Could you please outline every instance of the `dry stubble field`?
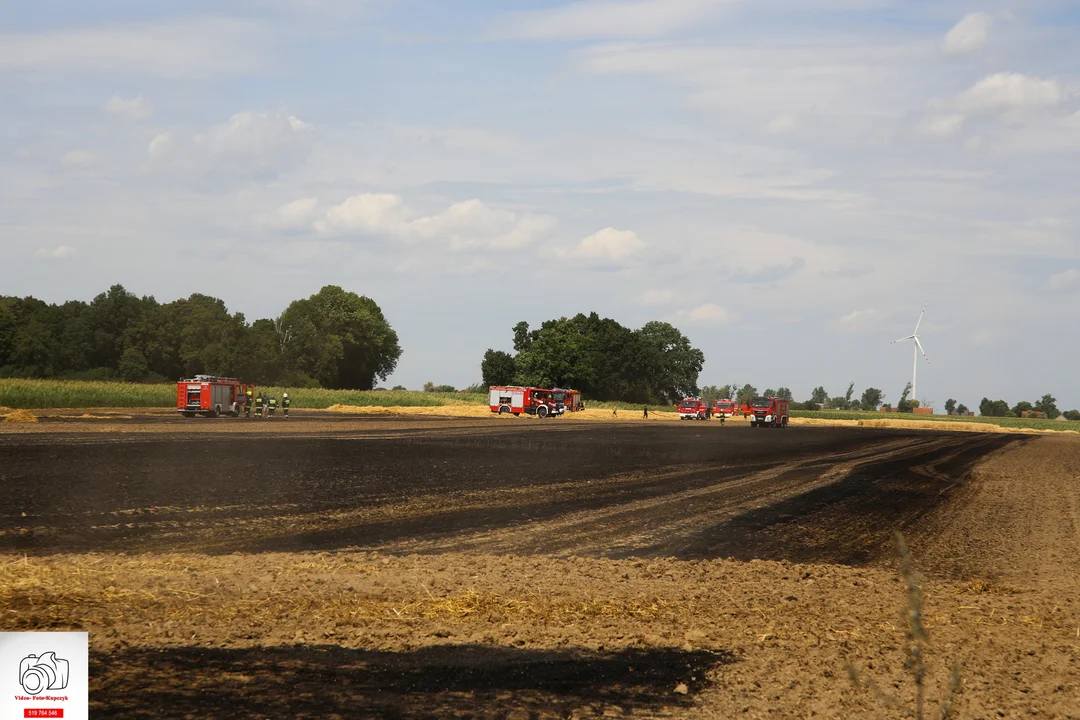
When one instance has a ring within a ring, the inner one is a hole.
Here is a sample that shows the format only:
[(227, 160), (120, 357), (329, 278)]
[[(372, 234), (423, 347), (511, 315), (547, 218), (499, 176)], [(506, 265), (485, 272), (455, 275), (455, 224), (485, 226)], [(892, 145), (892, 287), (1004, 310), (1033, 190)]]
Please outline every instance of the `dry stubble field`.
[[(1080, 444), (1075, 437), (952, 433), (872, 428), (795, 427), (754, 431), (741, 424), (539, 421), (530, 419), (348, 416), (301, 412), (288, 421), (184, 421), (168, 413), (131, 412), (0, 426), (0, 477), (8, 502), (0, 510), (0, 626), (6, 629), (83, 628), (91, 632), (93, 715), (115, 717), (911, 717), (912, 682), (905, 668), (904, 594), (887, 536), (897, 526), (907, 535), (922, 578), (930, 640), (929, 705), (943, 697), (952, 664), (962, 671), (959, 717), (1080, 717), (1078, 566), (1080, 562)], [(904, 705), (894, 708), (846, 677), (849, 663)]]

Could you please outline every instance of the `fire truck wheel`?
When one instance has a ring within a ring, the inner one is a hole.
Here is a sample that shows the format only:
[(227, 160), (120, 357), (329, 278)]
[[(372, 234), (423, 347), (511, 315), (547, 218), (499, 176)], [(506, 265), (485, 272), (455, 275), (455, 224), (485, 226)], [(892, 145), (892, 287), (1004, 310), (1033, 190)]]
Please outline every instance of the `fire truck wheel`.
[(537, 417), (542, 419), (547, 417), (549, 413), (548, 406), (542, 405), (537, 408), (536, 413)]
[(501, 406), (499, 410), (499, 414), (507, 414), (511, 412), (510, 408), (506, 406)]

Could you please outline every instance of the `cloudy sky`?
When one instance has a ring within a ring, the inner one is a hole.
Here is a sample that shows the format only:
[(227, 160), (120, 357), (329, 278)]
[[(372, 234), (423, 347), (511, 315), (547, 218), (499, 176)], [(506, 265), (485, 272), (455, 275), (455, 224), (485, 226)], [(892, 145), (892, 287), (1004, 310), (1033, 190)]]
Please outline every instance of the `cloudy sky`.
[(511, 349), (511, 325), (594, 310), (634, 328), (654, 318), (675, 322), (707, 356), (701, 384), (787, 385), (801, 398), (821, 383), (833, 394), (874, 384), (894, 403), (911, 374), (912, 350), (887, 343), (911, 332), (924, 302), (929, 304), (921, 332), (931, 363), (919, 367), (918, 396), (940, 407), (949, 396), (974, 406), (984, 394), (1014, 402), (1052, 392), (1064, 409), (1080, 405), (1080, 45), (1080, 7), (1071, 0), (996, 2), (853, 0), (474, 0), (203, 0), (167, 5), (136, 0), (41, 0), (8, 8), (0, 22), (0, 294), (88, 300), (114, 282), (165, 301), (197, 292), (217, 295), (250, 319), (277, 315), (289, 301), (334, 283), (376, 299), (401, 337), (404, 353), (390, 384), (473, 383), (485, 348)]

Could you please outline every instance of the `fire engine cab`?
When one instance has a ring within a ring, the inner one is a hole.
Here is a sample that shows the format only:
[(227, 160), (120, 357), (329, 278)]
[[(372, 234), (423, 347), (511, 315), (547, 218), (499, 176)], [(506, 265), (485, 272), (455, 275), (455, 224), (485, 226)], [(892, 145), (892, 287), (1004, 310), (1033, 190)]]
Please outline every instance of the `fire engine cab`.
[(254, 387), (233, 378), (205, 375), (197, 375), (192, 378), (178, 380), (177, 393), (177, 410), (187, 417), (203, 416), (212, 417), (227, 415), (238, 417), (247, 401), (246, 394), (249, 388)]
[(764, 397), (758, 396), (751, 399), (750, 406), (752, 413), (750, 420), (751, 427), (761, 427), (786, 428), (788, 424), (789, 401), (775, 397)]
[(499, 414), (512, 414), (519, 417), (522, 413), (542, 418), (559, 416), (566, 411), (566, 401), (568, 391), (560, 389), (547, 389), (531, 387), (505, 386), (489, 386), (489, 407), (492, 412)]

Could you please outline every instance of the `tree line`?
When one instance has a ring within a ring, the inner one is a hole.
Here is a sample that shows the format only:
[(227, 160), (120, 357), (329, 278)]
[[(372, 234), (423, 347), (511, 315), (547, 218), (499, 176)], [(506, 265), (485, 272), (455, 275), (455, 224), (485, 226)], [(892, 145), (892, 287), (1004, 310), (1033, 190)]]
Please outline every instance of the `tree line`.
[[(1080, 411), (1075, 409), (1062, 412), (1056, 406), (1057, 399), (1048, 393), (1034, 403), (1027, 401), (1020, 401), (1010, 408), (1007, 402), (1003, 400), (994, 400), (984, 397), (980, 403), (979, 409), (980, 415), (995, 417), (1018, 417), (1041, 416), (1052, 420), (1062, 416), (1069, 420), (1076, 421), (1080, 420)], [(951, 400), (946, 402), (946, 409), (948, 410), (950, 402), (955, 402)]]
[[(844, 395), (830, 397), (823, 386), (816, 387), (805, 401), (795, 401), (791, 391), (787, 387), (769, 388), (759, 393), (757, 388), (750, 384), (731, 383), (723, 386), (708, 385), (702, 388), (701, 394), (710, 404), (719, 399), (739, 400), (760, 395), (768, 397), (773, 396), (791, 401), (791, 409), (802, 410), (837, 410), (864, 411), (893, 410), (893, 404), (885, 402), (885, 395), (881, 390), (873, 387), (866, 388), (858, 398), (854, 397), (854, 383), (850, 383)], [(1049, 393), (1036, 402), (1021, 401), (1011, 407), (1003, 400), (992, 400), (984, 397), (979, 406), (979, 414), (988, 417), (1045, 417), (1052, 420), (1060, 416), (1072, 421), (1080, 421), (1080, 410), (1060, 411), (1056, 405), (1056, 399)], [(895, 408), (899, 412), (913, 412), (919, 405), (918, 401), (910, 398), (911, 386), (910, 381), (903, 390)], [(944, 409), (948, 415), (968, 415), (971, 410), (965, 405), (950, 397), (944, 404)]]
[(704, 355), (675, 326), (654, 320), (635, 330), (594, 312), (544, 321), (538, 328), (532, 329), (526, 321), (512, 327), (514, 353), (488, 349), (480, 363), (484, 385), (517, 385), (574, 388), (590, 400), (662, 404), (678, 402), (681, 398), (698, 392), (697, 381), (704, 362)]
[(0, 297), (0, 377), (14, 377), (143, 381), (169, 381), (198, 374), (235, 376), (254, 383), (371, 390), (377, 377), (384, 380), (394, 369), (401, 354), (397, 336), (374, 300), (328, 285), (312, 296), (292, 302), (278, 318), (247, 321), (242, 313), (230, 313), (222, 300), (201, 294), (163, 304), (151, 296), (139, 297), (117, 284), (88, 302), (71, 301), (56, 305), (32, 298)]

